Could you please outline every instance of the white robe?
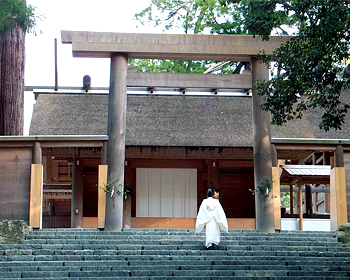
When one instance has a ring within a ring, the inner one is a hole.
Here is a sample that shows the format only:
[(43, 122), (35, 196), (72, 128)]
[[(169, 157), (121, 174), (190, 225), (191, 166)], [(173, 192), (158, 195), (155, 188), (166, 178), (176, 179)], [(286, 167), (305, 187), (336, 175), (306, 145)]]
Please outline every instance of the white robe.
[(206, 247), (210, 246), (210, 244), (219, 244), (220, 240), (220, 229), (226, 232), (228, 231), (228, 225), (225, 213), (219, 201), (211, 197), (203, 200), (198, 212), (196, 224), (196, 234), (202, 231), (205, 226), (206, 228)]

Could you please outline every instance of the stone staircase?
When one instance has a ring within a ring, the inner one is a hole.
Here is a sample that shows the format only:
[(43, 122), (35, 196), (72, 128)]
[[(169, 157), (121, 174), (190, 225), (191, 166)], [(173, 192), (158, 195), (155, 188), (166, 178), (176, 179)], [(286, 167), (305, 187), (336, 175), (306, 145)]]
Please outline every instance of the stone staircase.
[(214, 250), (205, 250), (204, 245), (205, 235), (201, 234), (196, 237), (193, 230), (140, 229), (127, 229), (118, 233), (101, 231), (94, 229), (48, 229), (31, 232), (20, 244), (0, 244), (0, 279), (53, 279), (57, 280), (66, 279), (138, 279), (142, 280), (157, 279), (289, 279), (350, 279), (350, 249), (345, 247), (333, 237), (333, 233), (317, 232), (284, 232), (272, 234), (264, 234), (253, 231), (231, 231), (222, 235), (222, 243)]

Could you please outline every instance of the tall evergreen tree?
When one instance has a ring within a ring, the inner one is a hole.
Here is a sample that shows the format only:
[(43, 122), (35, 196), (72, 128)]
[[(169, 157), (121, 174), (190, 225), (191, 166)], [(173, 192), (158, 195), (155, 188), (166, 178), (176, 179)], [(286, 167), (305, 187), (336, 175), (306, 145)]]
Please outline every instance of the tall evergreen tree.
[(23, 135), (24, 87), (24, 75), (25, 53), (25, 34), (29, 31), (33, 31), (35, 20), (34, 9), (31, 5), (27, 5), (26, 0), (0, 0), (0, 135)]

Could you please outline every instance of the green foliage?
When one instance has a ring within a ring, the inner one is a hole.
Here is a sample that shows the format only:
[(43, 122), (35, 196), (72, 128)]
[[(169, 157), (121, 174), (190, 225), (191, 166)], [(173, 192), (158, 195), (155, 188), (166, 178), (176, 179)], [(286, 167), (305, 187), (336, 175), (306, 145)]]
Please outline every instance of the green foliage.
[(191, 61), (169, 60), (160, 60), (152, 59), (154, 60), (140, 59), (133, 59), (129, 61), (129, 68), (136, 68), (138, 72), (157, 72), (180, 73), (202, 73), (206, 70), (204, 62), (198, 61)]
[(111, 198), (114, 194), (115, 192), (118, 196), (122, 194), (124, 198), (126, 201), (129, 196), (132, 197), (133, 195), (133, 188), (131, 187), (123, 187), (125, 186), (121, 183), (118, 183), (119, 179), (117, 179), (111, 182), (103, 183), (103, 186), (101, 186), (95, 185), (100, 189), (102, 189), (105, 193), (109, 193), (111, 196)]
[(249, 190), (252, 194), (253, 195), (258, 195), (263, 198), (272, 197), (270, 198), (275, 198), (275, 195), (274, 197), (272, 192), (273, 186), (273, 181), (270, 179), (264, 179), (266, 180), (262, 180), (260, 183), (254, 190), (250, 189)]
[(261, 108), (272, 112), (272, 124), (281, 125), (294, 118), (302, 118), (304, 110), (312, 108), (320, 108), (323, 112), (320, 128), (327, 131), (332, 128), (340, 130), (350, 105), (341, 103), (340, 93), (342, 89), (349, 86), (349, 78), (338, 78), (342, 68), (340, 62), (350, 59), (350, 11), (348, 1), (340, 0), (316, 0), (291, 1), (288, 10), (294, 12), (293, 19), (300, 23), (300, 28), (297, 36), (293, 37), (290, 41), (280, 47), (271, 55), (264, 55), (259, 56), (267, 63), (277, 62), (272, 66), (277, 75), (267, 82), (260, 82), (256, 85), (260, 94), (266, 96), (265, 103)]
[[(247, 32), (244, 26), (243, 12), (240, 11), (243, 6), (237, 1), (232, 1), (229, 4), (225, 1), (209, 0), (152, 0), (149, 6), (144, 9), (139, 13), (135, 14), (134, 18), (144, 25), (162, 26), (166, 30), (180, 30), (187, 34), (199, 34), (203, 33), (220, 34), (241, 34)], [(201, 61), (147, 60), (137, 60), (130, 62), (129, 68), (136, 67), (138, 72), (160, 72), (183, 73), (202, 73), (208, 68), (216, 62), (209, 61), (207, 62)], [(220, 73), (230, 74), (234, 72), (239, 62), (237, 63), (231, 63), (224, 68), (220, 69)]]
[(340, 242), (344, 243), (345, 245), (349, 247), (350, 245), (350, 223), (345, 223), (343, 224), (342, 224), (336, 232), (335, 231), (336, 236)]
[(35, 8), (31, 5), (27, 5), (26, 0), (0, 0), (0, 35), (4, 36), (17, 25), (25, 32), (29, 32), (36, 33), (34, 28), (36, 24), (36, 20), (42, 18), (35, 16)]

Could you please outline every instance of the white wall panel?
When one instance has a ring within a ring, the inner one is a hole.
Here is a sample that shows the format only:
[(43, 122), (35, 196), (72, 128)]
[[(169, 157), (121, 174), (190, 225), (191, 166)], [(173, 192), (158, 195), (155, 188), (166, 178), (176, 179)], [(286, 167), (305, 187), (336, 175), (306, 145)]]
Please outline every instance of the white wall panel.
[(195, 169), (187, 169), (186, 172), (190, 175), (188, 176), (189, 182), (189, 187), (190, 185), (189, 192), (189, 199), (190, 203), (189, 212), (189, 217), (196, 217), (197, 213), (197, 187), (195, 188), (192, 186), (197, 186), (197, 170)]
[(148, 204), (149, 210), (149, 217), (159, 217), (160, 215), (160, 203), (161, 191), (160, 174), (160, 170), (158, 169), (148, 169), (149, 173), (149, 183), (148, 181), (149, 192), (148, 196), (149, 200), (149, 206)]
[(147, 217), (149, 216), (148, 205), (148, 181), (149, 183), (148, 176), (148, 169), (144, 168), (139, 168), (137, 169), (136, 170), (136, 187), (137, 185), (136, 192), (136, 216), (139, 217)]
[(174, 217), (185, 217), (184, 213), (185, 203), (184, 199), (185, 195), (185, 180), (184, 171), (181, 169), (174, 169)]
[(138, 168), (136, 171), (136, 211), (137, 217), (196, 217), (197, 211), (197, 169), (179, 169), (157, 168)]
[(174, 201), (173, 197), (174, 187), (174, 173), (172, 169), (160, 169), (161, 179), (161, 209), (160, 216), (163, 217), (173, 217), (174, 213)]

